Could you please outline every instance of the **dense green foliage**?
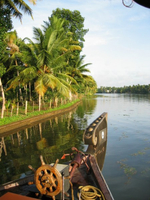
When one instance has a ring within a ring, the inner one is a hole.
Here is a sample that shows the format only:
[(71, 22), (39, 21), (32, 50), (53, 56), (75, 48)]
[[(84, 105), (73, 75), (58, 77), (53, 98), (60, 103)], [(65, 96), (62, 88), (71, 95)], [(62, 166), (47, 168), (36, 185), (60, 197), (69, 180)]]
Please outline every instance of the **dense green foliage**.
[[(49, 21), (51, 21), (51, 19), (54, 15), (55, 16), (64, 20), (63, 27), (66, 34), (69, 33), (72, 35), (72, 42), (74, 42), (74, 44), (77, 44), (81, 46), (82, 49), (84, 46), (84, 44), (83, 44), (85, 40), (84, 37), (88, 31), (88, 29), (84, 29), (84, 19), (81, 15), (79, 11), (76, 10), (72, 11), (68, 10), (70, 9), (61, 9), (57, 8), (57, 9), (53, 11), (51, 17), (50, 16)], [(80, 52), (78, 51), (74, 51), (73, 53), (72, 51), (72, 56), (68, 58), (71, 66), (75, 67), (76, 63), (80, 58)]]
[(149, 94), (150, 92), (150, 84), (148, 85), (141, 85), (137, 84), (139, 85), (128, 86), (120, 87), (105, 87), (101, 86), (100, 89), (99, 87), (97, 92), (100, 93), (126, 93), (141, 94)]
[[(68, 9), (62, 9), (56, 8), (58, 9), (54, 10), (51, 17), (54, 16), (58, 17), (59, 18), (64, 19), (64, 23), (63, 26), (66, 33), (69, 31), (72, 33), (73, 33), (73, 35), (72, 37), (74, 41), (78, 41), (80, 44), (82, 48), (83, 46), (83, 42), (85, 41), (84, 38), (85, 35), (88, 31), (88, 29), (84, 29), (84, 19), (81, 15), (79, 11), (75, 10), (76, 11), (71, 11)], [(50, 17), (49, 19), (51, 19)]]
[(4, 41), (6, 34), (6, 32), (11, 30), (12, 28), (12, 22), (10, 17), (10, 13), (9, 9), (4, 9), (0, 8), (0, 79), (6, 71), (5, 66), (4, 66), (2, 58), (3, 58), (3, 53), (5, 50), (7, 46), (5, 42)]
[[(95, 93), (97, 89), (96, 81), (89, 75), (90, 70), (86, 67), (92, 63), (88, 63), (84, 64), (85, 55), (81, 55), (84, 37), (88, 30), (84, 28), (84, 18), (81, 16), (79, 11), (71, 11), (63, 9), (64, 10), (56, 9), (48, 20), (48, 22), (44, 22), (42, 29), (34, 27), (33, 34), (34, 32), (34, 42), (28, 38), (22, 39), (18, 38), (16, 31), (8, 32), (8, 29), (6, 30), (2, 41), (4, 45), (3, 52), (1, 55), (1, 60), (0, 65), (3, 69), (0, 77), (2, 81), (1, 87), (4, 88), (2, 97), (3, 99), (3, 114), (7, 108), (11, 109), (11, 117), (15, 108), (17, 109), (16, 114), (17, 116), (19, 112), (19, 106), (24, 106), (25, 114), (27, 114), (27, 107), (29, 100), (31, 104), (35, 104), (39, 106), (39, 111), (44, 108), (45, 103), (49, 103), (49, 108), (58, 106), (58, 103), (62, 105), (69, 101), (77, 99), (79, 94), (83, 93), (87, 95), (91, 95)], [(61, 18), (59, 14), (62, 12), (63, 13)]]

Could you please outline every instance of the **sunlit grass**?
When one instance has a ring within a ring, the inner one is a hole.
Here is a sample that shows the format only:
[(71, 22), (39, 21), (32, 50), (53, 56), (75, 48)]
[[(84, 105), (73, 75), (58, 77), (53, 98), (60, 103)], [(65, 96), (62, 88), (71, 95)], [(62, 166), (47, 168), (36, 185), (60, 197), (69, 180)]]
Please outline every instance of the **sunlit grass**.
[(22, 120), (36, 116), (48, 113), (59, 110), (67, 108), (80, 101), (78, 98), (77, 100), (75, 100), (64, 105), (61, 105), (58, 107), (53, 108), (49, 109), (49, 108), (45, 110), (37, 111), (38, 110), (34, 111), (31, 108), (31, 106), (28, 110), (28, 113), (25, 115), (23, 111), (22, 112), (20, 111), (19, 115), (13, 114), (13, 116), (4, 117), (4, 118), (0, 120), (0, 126), (12, 123), (13, 122), (19, 121)]

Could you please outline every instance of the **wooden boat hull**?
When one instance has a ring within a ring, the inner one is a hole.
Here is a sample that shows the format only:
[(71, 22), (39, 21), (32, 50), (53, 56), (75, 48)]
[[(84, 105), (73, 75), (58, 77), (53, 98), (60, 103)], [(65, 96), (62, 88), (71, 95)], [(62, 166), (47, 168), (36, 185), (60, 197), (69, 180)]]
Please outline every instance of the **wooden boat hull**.
[[(82, 186), (90, 185), (100, 189), (102, 192), (105, 198), (105, 200), (114, 200), (112, 195), (106, 182), (97, 164), (95, 157), (92, 155), (87, 155), (87, 163), (89, 167), (89, 171), (87, 171), (87, 167), (83, 162), (82, 165), (78, 168), (76, 169), (72, 178), (73, 189), (74, 195), (74, 200), (78, 200), (78, 196), (76, 195), (79, 191), (79, 187)], [(29, 197), (34, 197), (34, 198), (38, 199), (36, 195), (33, 196), (33, 191), (37, 192), (35, 186), (33, 188), (29, 188), (32, 186), (28, 185), (27, 186), (27, 181), (25, 184), (25, 181), (32, 180), (33, 180), (33, 177), (30, 177), (28, 180), (24, 178), (24, 182), (12, 183), (8, 185), (3, 186), (3, 187), (5, 190), (5, 192), (9, 192), (9, 196), (7, 193), (3, 196), (2, 200), (11, 200), (13, 196), (10, 192), (14, 192), (21, 194), (25, 193), (24, 194)], [(18, 195), (18, 200), (23, 200), (21, 195)], [(71, 191), (67, 191), (70, 196), (71, 197), (66, 199), (72, 199), (71, 196)], [(48, 198), (43, 196), (41, 199), (46, 199)], [(57, 196), (56, 199), (61, 199), (60, 196)], [(9, 187), (11, 186), (15, 186), (11, 188), (9, 188)], [(25, 200), (31, 200), (27, 198), (26, 198)], [(25, 187), (26, 189), (26, 194), (25, 191)], [(2, 186), (1, 189), (2, 191)], [(19, 185), (20, 183), (20, 187)]]
[(98, 188), (102, 191), (105, 198), (105, 200), (114, 200), (114, 199), (106, 182), (97, 164), (95, 157), (92, 155), (90, 155), (88, 159), (88, 165), (90, 168), (90, 174), (87, 175), (86, 172), (87, 170), (85, 165), (81, 166), (80, 168), (76, 170), (72, 179), (73, 184), (78, 187), (82, 185), (83, 186), (89, 185), (93, 185), (94, 187)]

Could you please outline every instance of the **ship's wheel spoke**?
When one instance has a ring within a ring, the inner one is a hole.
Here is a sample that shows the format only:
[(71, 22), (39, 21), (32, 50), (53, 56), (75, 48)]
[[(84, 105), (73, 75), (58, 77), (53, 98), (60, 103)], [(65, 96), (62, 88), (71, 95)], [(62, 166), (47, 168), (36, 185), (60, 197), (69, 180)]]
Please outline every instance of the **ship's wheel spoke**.
[(54, 191), (52, 185), (50, 188), (50, 192), (53, 192)]
[(41, 171), (38, 173), (39, 177), (43, 176), (42, 172)]
[(45, 174), (48, 174), (48, 172), (46, 168), (44, 171)]

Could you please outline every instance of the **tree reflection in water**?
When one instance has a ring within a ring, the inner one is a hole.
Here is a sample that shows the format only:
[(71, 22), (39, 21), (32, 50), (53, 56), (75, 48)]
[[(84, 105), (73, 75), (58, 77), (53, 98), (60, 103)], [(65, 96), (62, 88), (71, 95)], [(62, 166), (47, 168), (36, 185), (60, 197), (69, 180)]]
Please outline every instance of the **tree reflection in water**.
[[(75, 146), (77, 148), (83, 151), (84, 147), (83, 138), (83, 132), (87, 126), (86, 113), (93, 111), (96, 105), (96, 99), (89, 105), (88, 101), (83, 101), (81, 106), (70, 112), (63, 115), (57, 116), (53, 118), (49, 118), (48, 120), (35, 125), (29, 128), (26, 128), (11, 135), (1, 138), (1, 142), (0, 157), (1, 158), (0, 165), (0, 184), (13, 180), (17, 179), (31, 173), (28, 169), (28, 165), (30, 164), (36, 168), (39, 167), (40, 160), (38, 156), (43, 155), (44, 159), (46, 163), (50, 163), (55, 162), (56, 158), (61, 158), (62, 155), (71, 151), (71, 147)], [(60, 163), (62, 162), (60, 159)]]

